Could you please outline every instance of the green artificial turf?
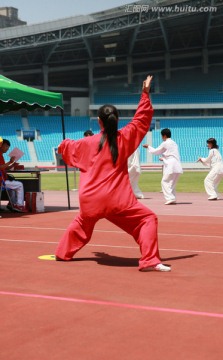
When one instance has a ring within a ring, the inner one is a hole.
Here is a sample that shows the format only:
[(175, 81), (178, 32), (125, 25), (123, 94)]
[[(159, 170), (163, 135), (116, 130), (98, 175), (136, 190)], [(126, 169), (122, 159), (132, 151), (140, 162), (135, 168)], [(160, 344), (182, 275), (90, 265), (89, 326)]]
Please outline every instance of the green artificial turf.
[[(50, 173), (42, 173), (41, 176), (41, 189), (42, 191), (47, 190), (59, 190), (59, 191), (67, 189), (65, 172), (54, 172)], [(71, 190), (75, 188), (78, 188), (79, 182), (79, 172), (76, 172), (76, 176), (73, 171), (69, 171), (68, 179), (69, 181), (69, 189)]]
[[(204, 186), (204, 179), (207, 174), (207, 172), (200, 172), (184, 171), (184, 172), (179, 178), (176, 189), (179, 192), (203, 192), (205, 191)], [(139, 186), (142, 191), (149, 192), (156, 192), (161, 190), (161, 187), (160, 182), (161, 184), (162, 174), (159, 172), (147, 172), (140, 175)], [(219, 189), (220, 191), (220, 187), (219, 185)]]
[[(208, 172), (206, 171), (185, 171), (180, 177), (177, 186), (176, 190), (179, 192), (205, 192), (204, 185), (204, 179)], [(66, 190), (66, 178), (64, 172), (54, 172), (52, 173), (42, 173), (41, 178), (41, 185), (42, 191), (47, 190)], [(140, 189), (145, 192), (158, 192), (162, 189), (160, 184), (162, 176), (161, 172), (149, 171), (148, 172), (144, 172), (140, 175), (139, 184)], [(69, 174), (69, 188), (71, 189), (78, 188), (79, 182), (79, 172), (76, 172), (76, 177), (74, 172), (72, 170)], [(219, 192), (223, 192), (223, 180), (218, 187)]]

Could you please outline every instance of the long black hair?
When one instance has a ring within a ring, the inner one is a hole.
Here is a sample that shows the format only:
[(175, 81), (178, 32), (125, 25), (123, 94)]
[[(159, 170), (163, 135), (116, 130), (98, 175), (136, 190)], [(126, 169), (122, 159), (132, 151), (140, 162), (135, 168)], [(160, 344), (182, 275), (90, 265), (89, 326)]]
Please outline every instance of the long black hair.
[(207, 140), (207, 144), (211, 144), (212, 146), (212, 148), (214, 148), (218, 149), (219, 147), (217, 144), (217, 142), (215, 138), (210, 138)]
[(118, 112), (116, 108), (112, 105), (110, 105), (106, 104), (99, 108), (98, 112), (98, 116), (102, 122), (104, 127), (102, 136), (100, 140), (98, 151), (100, 152), (102, 149), (106, 140), (108, 141), (113, 163), (115, 166), (118, 156), (117, 136), (118, 124)]

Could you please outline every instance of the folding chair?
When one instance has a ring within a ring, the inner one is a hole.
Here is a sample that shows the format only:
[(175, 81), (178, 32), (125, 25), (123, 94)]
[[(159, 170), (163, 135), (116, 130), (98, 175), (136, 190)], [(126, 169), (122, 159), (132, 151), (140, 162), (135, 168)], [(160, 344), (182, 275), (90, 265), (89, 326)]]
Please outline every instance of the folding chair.
[(0, 179), (1, 177), (0, 184), (0, 210), (1, 208), (2, 192), (5, 191), (7, 195), (12, 211), (13, 211), (13, 205), (9, 192), (10, 189), (8, 189), (6, 183), (5, 185), (5, 180), (4, 180), (2, 172), (0, 170)]

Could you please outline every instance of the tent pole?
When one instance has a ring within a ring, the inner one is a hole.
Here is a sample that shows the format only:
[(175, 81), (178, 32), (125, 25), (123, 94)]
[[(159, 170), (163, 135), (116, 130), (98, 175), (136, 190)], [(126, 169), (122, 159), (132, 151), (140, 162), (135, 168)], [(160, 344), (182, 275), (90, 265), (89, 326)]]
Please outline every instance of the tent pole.
[[(70, 209), (71, 209), (70, 202), (69, 185), (68, 172), (68, 168), (66, 162), (65, 164), (66, 180), (67, 191), (68, 207)], [(65, 130), (64, 117), (64, 113), (63, 109), (61, 109), (61, 113), (62, 125), (63, 141), (65, 138)]]

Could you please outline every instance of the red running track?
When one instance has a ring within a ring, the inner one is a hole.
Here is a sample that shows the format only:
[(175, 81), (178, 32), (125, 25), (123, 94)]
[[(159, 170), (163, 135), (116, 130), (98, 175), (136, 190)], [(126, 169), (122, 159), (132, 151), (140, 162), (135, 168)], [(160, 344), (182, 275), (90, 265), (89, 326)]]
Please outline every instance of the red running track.
[(0, 283), (1, 326), (0, 345), (0, 359), (9, 360), (52, 360), (56, 359), (105, 360), (137, 360), (142, 357), (146, 359), (209, 360), (221, 359), (223, 350), (221, 341), (223, 329), (223, 274), (222, 270), (223, 256), (223, 201), (208, 202), (204, 194), (178, 194), (178, 205), (164, 206), (162, 194), (147, 193), (145, 200), (139, 200), (159, 214), (159, 245), (162, 258), (164, 262), (171, 265), (172, 269), (171, 273), (142, 273), (137, 270), (139, 254), (138, 246), (131, 237), (103, 219), (97, 223), (91, 242), (77, 255), (74, 261), (68, 263), (42, 260), (38, 259), (39, 255), (53, 254), (60, 237), (78, 209), (77, 192), (71, 192), (72, 211), (66, 210), (66, 193), (45, 192), (46, 212), (41, 214), (19, 214), (1, 213), (3, 217), (0, 221), (0, 242), (1, 250)]

